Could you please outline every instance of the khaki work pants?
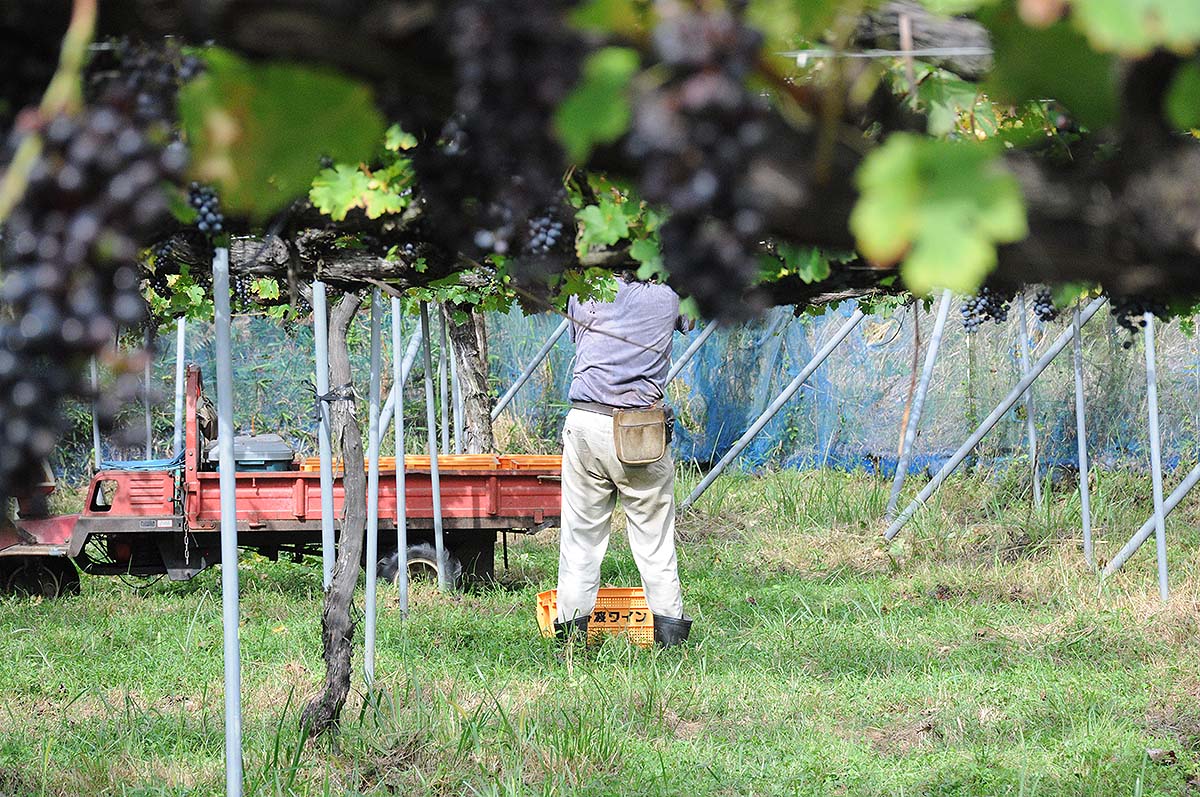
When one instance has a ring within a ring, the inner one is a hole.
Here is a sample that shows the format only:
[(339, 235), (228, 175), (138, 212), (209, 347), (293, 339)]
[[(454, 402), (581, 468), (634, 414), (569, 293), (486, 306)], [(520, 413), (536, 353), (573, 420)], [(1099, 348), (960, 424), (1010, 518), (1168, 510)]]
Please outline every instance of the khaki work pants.
[(557, 593), (558, 622), (589, 616), (594, 608), (599, 587), (601, 564), (609, 542), (612, 515), (619, 495), (626, 512), (629, 544), (641, 575), (649, 610), (654, 614), (674, 618), (683, 617), (682, 595), (678, 574), (674, 537), (675, 515), (673, 459), (669, 451), (658, 461), (644, 466), (626, 466), (617, 459), (613, 441), (613, 421), (610, 416), (573, 408), (567, 416), (564, 431), (560, 557)]

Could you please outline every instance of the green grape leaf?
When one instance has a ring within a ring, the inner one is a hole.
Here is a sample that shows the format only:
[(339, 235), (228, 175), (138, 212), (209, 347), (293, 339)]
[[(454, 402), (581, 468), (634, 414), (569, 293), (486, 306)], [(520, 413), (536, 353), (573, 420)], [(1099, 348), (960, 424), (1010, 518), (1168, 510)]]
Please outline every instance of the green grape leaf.
[(253, 62), (216, 47), (205, 49), (206, 72), (179, 89), (179, 118), (193, 152), (192, 178), (217, 185), (224, 209), (262, 220), (309, 190), (316, 162), (325, 155), (339, 162), (358, 162), (376, 153), (386, 128), (368, 87), (326, 69), (274, 62)]
[(855, 176), (861, 195), (849, 222), (863, 256), (880, 265), (890, 265), (902, 261), (901, 273), (911, 292), (922, 295), (937, 287), (973, 293), (996, 264), (996, 244), (1018, 241), (1027, 234), (1027, 221), (1019, 184), (997, 163), (992, 146), (934, 140), (908, 134), (897, 134), (868, 156)]
[(309, 195), (310, 200), (317, 209), (328, 215), (335, 221), (344, 220), (348, 211), (363, 204), (363, 197), (370, 189), (370, 179), (354, 165), (338, 164), (331, 168), (322, 169), (313, 180)]
[(408, 204), (407, 199), (393, 192), (376, 189), (371, 189), (364, 193), (362, 199), (366, 214), (369, 219), (377, 219), (386, 214), (398, 213), (404, 210)]
[(1176, 127), (1182, 129), (1191, 129), (1200, 128), (1200, 65), (1193, 62), (1184, 65), (1177, 71), (1168, 92), (1165, 102), (1168, 119)]
[(263, 299), (268, 300), (278, 299), (281, 295), (279, 285), (275, 279), (267, 277), (254, 280), (251, 287), (253, 292)]
[(415, 136), (410, 133), (405, 132), (398, 124), (393, 124), (387, 130), (385, 134), (385, 148), (390, 151), (395, 152), (410, 150), (418, 145), (418, 141)]
[(780, 252), (784, 259), (785, 264), (807, 284), (821, 281), (829, 277), (831, 270), (830, 262), (819, 249), (812, 247), (803, 248), (786, 245), (780, 248)]
[(576, 251), (582, 258), (592, 246), (611, 246), (629, 235), (630, 221), (624, 206), (632, 203), (619, 203), (607, 195), (601, 195), (597, 204), (586, 206), (576, 213), (576, 217), (581, 229)]
[(1183, 54), (1192, 53), (1200, 41), (1200, 4), (1193, 0), (1073, 0), (1071, 7), (1071, 18), (1096, 49), (1116, 53), (1125, 57), (1143, 56), (1160, 46)]
[(1112, 122), (1117, 112), (1117, 64), (1112, 55), (1095, 51), (1084, 38), (1066, 22), (1058, 22), (1046, 28), (1035, 28), (1024, 25), (1012, 6), (985, 9), (979, 16), (992, 34), (995, 66), (984, 86), (989, 95), (1015, 103), (1050, 98), (1058, 101), (1085, 126), (1095, 130)]
[(639, 57), (636, 51), (621, 47), (605, 47), (590, 55), (585, 62), (581, 81), (559, 106), (554, 117), (554, 129), (571, 159), (580, 163), (585, 162), (595, 145), (614, 142), (629, 129), (631, 112), (628, 88), (630, 80), (639, 68)]
[(970, 111), (976, 104), (979, 97), (979, 86), (938, 70), (930, 72), (918, 85), (918, 98), (926, 110), (928, 121), (928, 132), (935, 136), (945, 136), (955, 131), (959, 125), (960, 114)]
[(664, 277), (666, 273), (659, 241), (653, 237), (636, 239), (630, 246), (629, 253), (632, 258), (641, 264), (638, 271), (639, 279), (648, 279), (652, 277)]

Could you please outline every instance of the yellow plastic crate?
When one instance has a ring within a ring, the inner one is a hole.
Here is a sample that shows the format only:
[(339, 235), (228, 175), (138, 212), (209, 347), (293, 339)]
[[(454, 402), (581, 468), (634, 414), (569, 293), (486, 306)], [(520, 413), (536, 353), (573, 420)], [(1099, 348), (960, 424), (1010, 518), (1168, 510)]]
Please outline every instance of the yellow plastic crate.
[[(589, 642), (604, 634), (616, 636), (624, 633), (635, 644), (642, 647), (653, 646), (653, 616), (648, 608), (642, 588), (601, 587), (599, 591), (595, 607), (589, 621), (588, 632)], [(554, 637), (554, 624), (557, 616), (556, 589), (539, 593), (537, 604), (537, 620), (543, 636)]]

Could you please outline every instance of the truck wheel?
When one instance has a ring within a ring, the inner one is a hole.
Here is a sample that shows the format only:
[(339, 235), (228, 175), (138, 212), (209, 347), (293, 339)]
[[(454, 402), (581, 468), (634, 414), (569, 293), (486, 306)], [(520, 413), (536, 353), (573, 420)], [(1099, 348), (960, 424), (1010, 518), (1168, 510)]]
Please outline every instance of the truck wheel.
[[(408, 546), (407, 551), (407, 566), (410, 580), (428, 580), (436, 582), (438, 573), (436, 549), (434, 545), (427, 543), (421, 543)], [(455, 589), (460, 585), (463, 567), (459, 560), (448, 548), (445, 552), (446, 568), (446, 580), (451, 589)], [(394, 553), (386, 558), (379, 561), (377, 573), (379, 578), (395, 583), (399, 573), (399, 557)]]
[(6, 593), (27, 596), (40, 596), (47, 599), (51, 599), (66, 595), (78, 594), (80, 590), (80, 583), (78, 571), (70, 561), (63, 559), (46, 559), (42, 557), (25, 557), (8, 574), (4, 585)]

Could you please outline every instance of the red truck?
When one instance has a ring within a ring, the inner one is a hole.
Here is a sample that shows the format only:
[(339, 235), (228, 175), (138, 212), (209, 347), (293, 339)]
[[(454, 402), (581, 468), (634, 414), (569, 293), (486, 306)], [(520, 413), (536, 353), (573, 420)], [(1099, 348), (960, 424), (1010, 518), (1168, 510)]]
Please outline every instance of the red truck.
[[(11, 528), (0, 532), (0, 584), (3, 589), (51, 596), (79, 590), (79, 571), (95, 574), (144, 576), (165, 575), (174, 580), (185, 580), (220, 561), (219, 477), (198, 417), (204, 391), (199, 369), (192, 365), (187, 371), (185, 448), (182, 457), (171, 463), (130, 464), (96, 473), (88, 487), (82, 514), (31, 518), (26, 506)], [(440, 489), (448, 574), (452, 581), (487, 580), (493, 576), (497, 533), (530, 533), (558, 523), (561, 497), (559, 456), (488, 455), (439, 456)], [(239, 438), (236, 487), (238, 545), (270, 557), (320, 555), (321, 529), (320, 472), (314, 460), (296, 461), (290, 453), (264, 457), (254, 437)], [(411, 572), (437, 567), (433, 555), (433, 506), (429, 457), (405, 457), (408, 546), (406, 557)], [(379, 493), (379, 550), (382, 562), (396, 561), (396, 519), (395, 460), (382, 460)], [(343, 493), (341, 477), (334, 473), (334, 517), (341, 519)]]

